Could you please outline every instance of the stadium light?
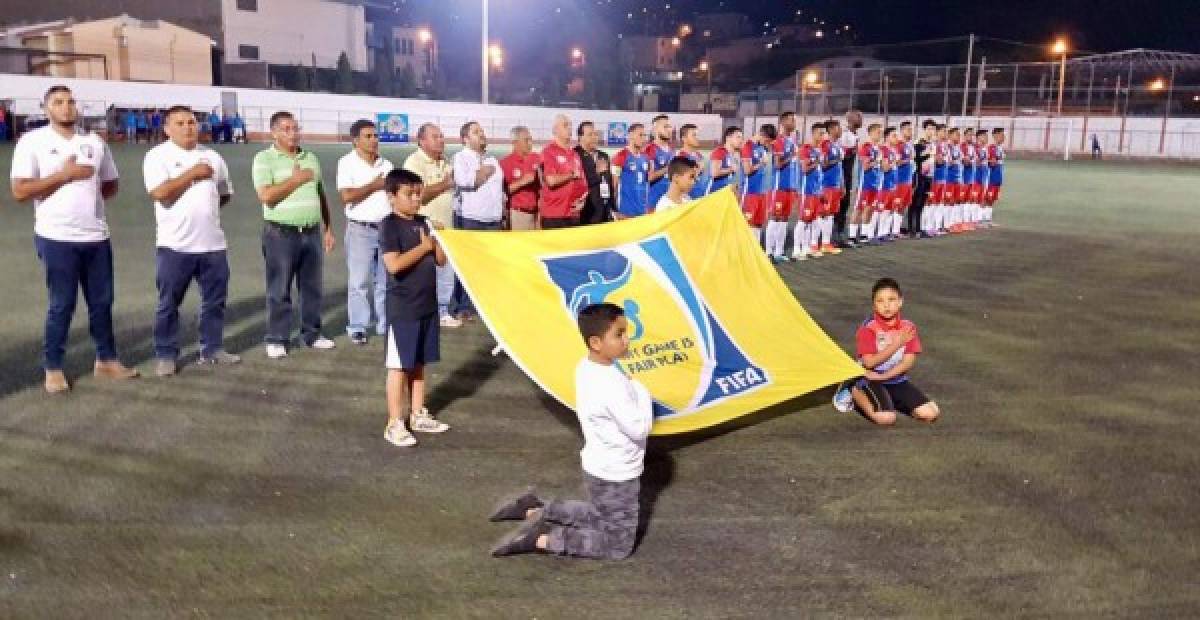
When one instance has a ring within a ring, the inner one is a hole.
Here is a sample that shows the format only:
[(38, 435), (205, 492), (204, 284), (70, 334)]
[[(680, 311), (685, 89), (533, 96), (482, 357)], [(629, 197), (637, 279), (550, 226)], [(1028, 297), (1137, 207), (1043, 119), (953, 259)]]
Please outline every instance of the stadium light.
[(1061, 62), (1059, 80), (1059, 87), (1057, 111), (1057, 115), (1061, 117), (1063, 110), (1063, 104), (1065, 88), (1065, 76), (1067, 56), (1069, 50), (1068, 41), (1061, 37), (1053, 43), (1051, 50), (1054, 54), (1061, 56)]
[(687, 24), (682, 24), (679, 29), (679, 34), (680, 38), (689, 36), (692, 32), (692, 27)]
[(497, 44), (491, 44), (488, 49), (488, 53), (491, 64), (494, 68), (499, 69), (503, 68), (504, 53), (502, 48)]
[(432, 34), (430, 30), (426, 29), (422, 29), (418, 31), (418, 38), (420, 42), (424, 44), (429, 43), (432, 39)]
[(578, 61), (582, 59), (584, 55), (582, 49), (576, 47), (571, 50), (571, 59)]
[(706, 60), (700, 62), (698, 68), (699, 71), (704, 72), (708, 72), (709, 68), (709, 64)]
[(1156, 78), (1149, 83), (1149, 89), (1153, 91), (1160, 91), (1166, 88), (1166, 83), (1164, 79), (1160, 77), (1161, 78)]
[(811, 85), (816, 83), (818, 79), (817, 73), (813, 71), (809, 71), (804, 77), (804, 81), (807, 85)]
[(672, 46), (677, 47), (681, 46), (681, 41), (680, 37), (673, 37), (671, 41)]
[(702, 60), (699, 65), (698, 70), (706, 74), (707, 90), (707, 112), (712, 113), (712, 75), (711, 66), (707, 60)]

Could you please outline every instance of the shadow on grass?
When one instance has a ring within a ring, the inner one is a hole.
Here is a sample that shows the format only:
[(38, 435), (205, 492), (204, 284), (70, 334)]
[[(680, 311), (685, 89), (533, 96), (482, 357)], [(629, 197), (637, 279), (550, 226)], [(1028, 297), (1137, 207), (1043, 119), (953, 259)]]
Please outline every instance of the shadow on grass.
[[(43, 371), (38, 365), (42, 357), (43, 341), (40, 335), (0, 347), (0, 398), (41, 383), (44, 377)], [(265, 294), (239, 300), (226, 306), (225, 327), (257, 315), (261, 316), (250, 325), (225, 338), (224, 345), (227, 350), (238, 354), (263, 342), (266, 327)], [(120, 359), (127, 365), (137, 366), (154, 358), (153, 321), (132, 326), (118, 327), (114, 324)], [(91, 372), (94, 359), (94, 352), (86, 323), (86, 308), (76, 310), (84, 314), (85, 324), (71, 330), (67, 342), (64, 369), (68, 377), (78, 377)], [(323, 322), (322, 331), (329, 335), (344, 331), (346, 320), (346, 289), (342, 288), (322, 295), (322, 319), (332, 313), (334, 320)], [(180, 334), (181, 342), (185, 347), (196, 340), (197, 334), (190, 324), (185, 322)], [(184, 363), (195, 361), (198, 354), (192, 353), (180, 359)], [(298, 317), (298, 310), (293, 313)]]
[(468, 400), (477, 393), (478, 389), (499, 371), (502, 363), (508, 361), (508, 357), (492, 356), (490, 347), (481, 347), (466, 356), (468, 361), (449, 372), (445, 382), (438, 384), (438, 388), (430, 393), (427, 403), (428, 408), (432, 411), (439, 411), (447, 408), (459, 400)]

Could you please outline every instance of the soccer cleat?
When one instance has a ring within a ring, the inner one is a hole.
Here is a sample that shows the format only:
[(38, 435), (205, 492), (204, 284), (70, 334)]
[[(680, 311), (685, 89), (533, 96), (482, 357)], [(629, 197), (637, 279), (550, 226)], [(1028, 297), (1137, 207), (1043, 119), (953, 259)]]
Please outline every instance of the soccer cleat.
[(440, 327), (445, 328), (457, 328), (462, 327), (463, 323), (461, 320), (449, 315), (445, 315), (440, 318)]
[(356, 345), (366, 345), (368, 341), (367, 335), (363, 332), (353, 332), (349, 334), (349, 338), (351, 342)]
[(405, 428), (403, 421), (399, 419), (389, 421), (384, 436), (389, 443), (399, 447), (409, 447), (417, 445), (417, 439)]
[(820, 246), (813, 246), (810, 250), (810, 256), (813, 258), (818, 258), (822, 257), (822, 252)]
[(827, 244), (822, 247), (822, 251), (827, 254), (836, 255), (842, 253), (842, 250), (831, 244)]
[(267, 357), (271, 359), (282, 359), (288, 355), (286, 347), (284, 345), (275, 343), (268, 343), (265, 348)]

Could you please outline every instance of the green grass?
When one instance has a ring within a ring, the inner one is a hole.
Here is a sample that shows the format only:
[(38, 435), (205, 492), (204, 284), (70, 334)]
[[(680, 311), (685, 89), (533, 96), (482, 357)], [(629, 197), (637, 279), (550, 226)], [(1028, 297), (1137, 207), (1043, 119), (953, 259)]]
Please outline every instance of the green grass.
[[(889, 431), (832, 412), (825, 394), (798, 400), (731, 429), (651, 442), (646, 479), (648, 524), (635, 556), (619, 564), (540, 557), (493, 560), (486, 549), (506, 529), (485, 522), (494, 498), (528, 481), (555, 495), (577, 493), (579, 436), (574, 421), (510, 364), (486, 355), (493, 343), (479, 324), (443, 335), (443, 362), (434, 370), (432, 404), (455, 429), (406, 451), (384, 443), (382, 345), (353, 348), (343, 338), (345, 269), (340, 251), (325, 263), (327, 333), (340, 336), (335, 353), (302, 352), (270, 364), (262, 353), (263, 289), (259, 212), (248, 180), (253, 147), (223, 147), (239, 193), (224, 214), (233, 270), (227, 331), (230, 347), (247, 358), (242, 366), (213, 372), (188, 365), (177, 378), (103, 385), (85, 376), (92, 357), (81, 303), (67, 359), (76, 390), (64, 399), (43, 396), (38, 367), (45, 294), (31, 239), (32, 212), (0, 186), (0, 292), (0, 617), (634, 617), (638, 618), (866, 616), (1194, 617), (1200, 613), (1200, 520), (1197, 394), (1200, 300), (1200, 222), (1194, 214), (1200, 181), (1193, 169), (1013, 161), (996, 230), (934, 241), (907, 242), (781, 268), (787, 283), (820, 324), (848, 346), (875, 277), (897, 276), (907, 292), (906, 314), (920, 325), (926, 350), (914, 377), (941, 405), (945, 418), (932, 428), (905, 419)], [(109, 209), (119, 273), (116, 318), (123, 357), (149, 374), (153, 312), (153, 212), (140, 185), (141, 148), (116, 147), (123, 191)], [(343, 147), (319, 147), (329, 182)], [(185, 336), (195, 349), (194, 293), (186, 307)], [(0, 177), (7, 183), (10, 148), (0, 150)]]

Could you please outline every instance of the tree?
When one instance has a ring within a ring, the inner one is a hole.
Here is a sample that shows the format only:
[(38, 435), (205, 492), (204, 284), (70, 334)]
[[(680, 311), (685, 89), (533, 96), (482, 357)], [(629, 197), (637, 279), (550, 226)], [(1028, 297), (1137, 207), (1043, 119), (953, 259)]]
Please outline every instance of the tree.
[(411, 64), (405, 64), (396, 74), (394, 95), (405, 98), (411, 98), (417, 96), (417, 81), (415, 72)]
[(334, 87), (334, 93), (347, 94), (354, 92), (354, 80), (353, 71), (346, 53), (343, 51), (337, 59), (336, 76)]
[(395, 55), (394, 40), (390, 37), (385, 37), (383, 51), (376, 56), (373, 84), (373, 93), (379, 96), (389, 97), (394, 96), (395, 64)]

